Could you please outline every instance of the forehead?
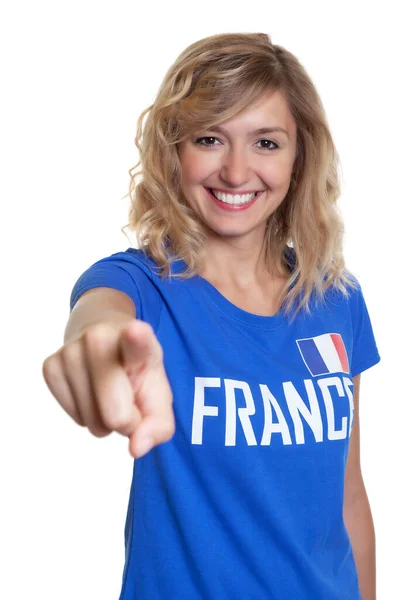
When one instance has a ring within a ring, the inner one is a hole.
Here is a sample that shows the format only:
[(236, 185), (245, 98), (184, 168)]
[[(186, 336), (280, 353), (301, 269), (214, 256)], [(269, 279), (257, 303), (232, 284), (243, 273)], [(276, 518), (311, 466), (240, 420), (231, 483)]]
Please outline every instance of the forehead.
[(250, 131), (262, 128), (282, 127), (286, 129), (290, 134), (294, 135), (296, 131), (296, 123), (291, 113), (289, 105), (284, 95), (279, 91), (275, 91), (264, 95), (259, 100), (231, 119), (222, 123), (222, 128), (232, 133), (244, 130)]

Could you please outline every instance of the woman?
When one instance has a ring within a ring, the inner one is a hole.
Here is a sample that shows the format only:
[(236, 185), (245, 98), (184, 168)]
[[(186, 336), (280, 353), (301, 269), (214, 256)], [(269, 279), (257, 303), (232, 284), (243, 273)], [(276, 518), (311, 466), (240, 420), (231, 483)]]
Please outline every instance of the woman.
[(380, 360), (359, 281), (346, 269), (342, 253), (343, 225), (335, 203), (339, 195), (338, 159), (320, 99), (305, 70), (291, 53), (273, 44), (266, 34), (221, 34), (198, 41), (184, 51), (169, 70), (153, 103), (139, 118), (136, 141), (141, 158), (132, 173), (130, 223), (139, 245), (99, 260), (82, 274), (74, 287), (64, 345), (44, 362), (43, 372), (50, 389), (70, 416), (98, 437), (116, 431), (130, 437), (129, 448), (135, 460), (126, 526), (126, 560), (120, 599), (194, 599), (372, 600), (375, 596), (375, 554), (373, 524), (360, 468), (358, 407), (360, 373)]

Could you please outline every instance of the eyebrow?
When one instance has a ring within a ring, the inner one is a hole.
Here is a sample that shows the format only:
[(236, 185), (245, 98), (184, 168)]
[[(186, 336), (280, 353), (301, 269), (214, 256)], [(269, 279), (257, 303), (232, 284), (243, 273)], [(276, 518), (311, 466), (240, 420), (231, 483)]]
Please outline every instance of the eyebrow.
[[(277, 127), (264, 128), (260, 128), (253, 131), (248, 134), (250, 135), (254, 135), (267, 134), (277, 132), (281, 132), (285, 134), (289, 139), (289, 134), (287, 130), (281, 127), (277, 126)], [(221, 133), (225, 135), (227, 135), (227, 131), (223, 128), (220, 126), (214, 126), (212, 127), (207, 130)]]

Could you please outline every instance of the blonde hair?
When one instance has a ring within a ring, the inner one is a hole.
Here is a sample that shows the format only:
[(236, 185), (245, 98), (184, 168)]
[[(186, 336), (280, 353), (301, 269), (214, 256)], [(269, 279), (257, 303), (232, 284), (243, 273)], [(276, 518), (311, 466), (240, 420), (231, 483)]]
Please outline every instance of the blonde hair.
[[(296, 314), (302, 307), (310, 314), (309, 301), (314, 295), (318, 301), (323, 300), (325, 290), (331, 285), (347, 296), (347, 286), (358, 287), (358, 283), (345, 266), (342, 250), (344, 227), (336, 202), (340, 194), (339, 171), (339, 157), (332, 139), (322, 103), (310, 78), (295, 56), (280, 46), (272, 44), (270, 36), (263, 33), (234, 33), (213, 35), (193, 43), (181, 53), (165, 75), (154, 102), (139, 115), (135, 140), (140, 156), (138, 163), (130, 170), (130, 203), (128, 227), (135, 233), (139, 247), (156, 262), (161, 276), (192, 277), (200, 271), (206, 237), (198, 218), (187, 202), (181, 190), (181, 167), (176, 146), (198, 129), (209, 129), (232, 118), (260, 99), (265, 93), (277, 90), (284, 95), (297, 127), (297, 147), (290, 187), (284, 200), (267, 221), (265, 236), (265, 264), (272, 276), (284, 274), (288, 280), (279, 300), (286, 315), (297, 305)], [(172, 273), (172, 262), (176, 260), (183, 260), (188, 268), (180, 273)], [(293, 265), (288, 259), (288, 247), (292, 248)]]

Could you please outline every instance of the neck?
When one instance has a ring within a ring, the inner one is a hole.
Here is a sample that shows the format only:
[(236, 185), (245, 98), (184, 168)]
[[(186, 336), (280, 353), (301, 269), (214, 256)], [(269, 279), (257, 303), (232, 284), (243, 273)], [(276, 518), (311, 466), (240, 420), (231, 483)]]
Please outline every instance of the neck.
[(238, 238), (219, 238), (214, 239), (210, 237), (207, 242), (205, 251), (203, 267), (200, 275), (209, 280), (214, 280), (244, 288), (259, 282), (263, 281), (270, 276), (266, 269), (263, 242), (256, 244), (254, 240), (242, 240)]

